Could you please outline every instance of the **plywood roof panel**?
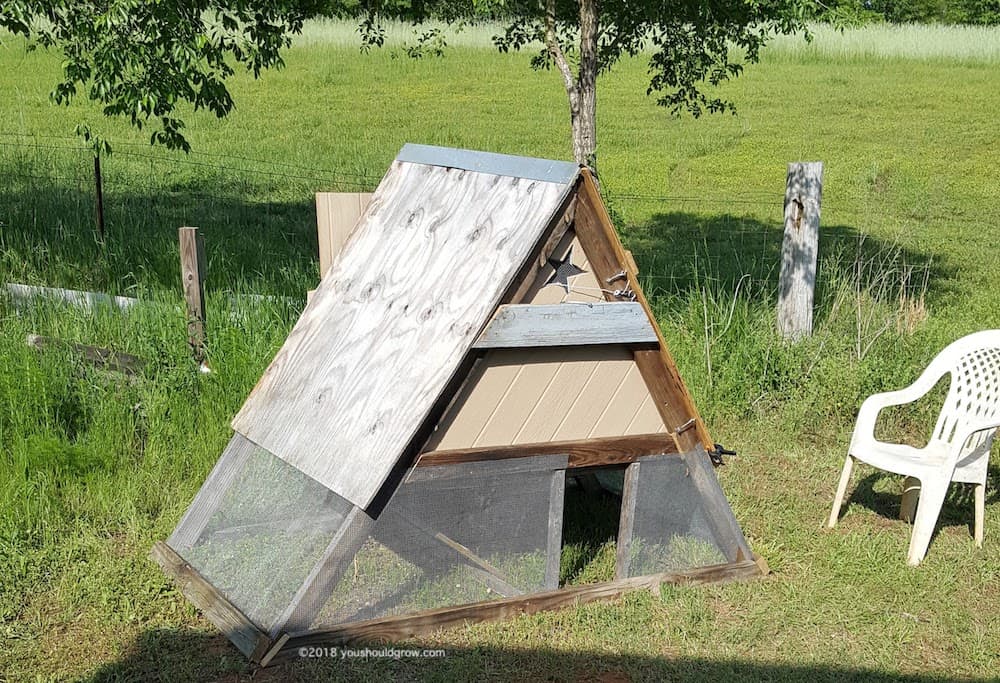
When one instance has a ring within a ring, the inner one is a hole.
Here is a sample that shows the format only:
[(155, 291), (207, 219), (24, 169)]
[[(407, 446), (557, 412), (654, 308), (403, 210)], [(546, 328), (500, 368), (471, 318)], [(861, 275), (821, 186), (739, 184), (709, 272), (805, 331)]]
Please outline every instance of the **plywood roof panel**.
[(357, 505), (366, 507), (380, 488), (522, 265), (572, 185), (396, 160), (385, 177), (346, 246), (232, 425), (236, 431)]

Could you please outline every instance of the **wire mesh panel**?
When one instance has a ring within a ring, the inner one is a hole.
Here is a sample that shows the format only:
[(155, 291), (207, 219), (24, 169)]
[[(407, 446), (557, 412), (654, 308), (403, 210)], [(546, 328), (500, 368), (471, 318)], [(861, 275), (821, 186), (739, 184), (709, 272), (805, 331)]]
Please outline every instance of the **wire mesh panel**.
[(619, 533), (618, 574), (620, 578), (673, 572), (731, 562), (752, 556), (703, 450), (681, 455), (648, 456), (629, 466), (625, 479), (621, 528)]
[(233, 437), (216, 466), (167, 543), (233, 604), (264, 630), (269, 630), (292, 599), (353, 506), (318, 483), (237, 433)]
[(565, 456), (541, 456), (500, 461), (435, 466), (412, 469), (403, 485), (395, 493), (312, 625), (319, 627), (536, 592), (556, 587), (561, 540), (562, 508)]

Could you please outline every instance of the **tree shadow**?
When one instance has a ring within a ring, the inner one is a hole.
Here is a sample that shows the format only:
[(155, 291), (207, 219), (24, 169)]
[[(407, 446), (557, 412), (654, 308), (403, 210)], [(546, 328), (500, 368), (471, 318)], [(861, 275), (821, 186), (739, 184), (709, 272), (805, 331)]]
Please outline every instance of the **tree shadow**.
[[(616, 654), (582, 651), (567, 652), (541, 648), (482, 646), (448, 647), (440, 657), (341, 657), (343, 650), (328, 651), (324, 657), (307, 657), (257, 670), (220, 636), (184, 629), (154, 629), (144, 632), (119, 660), (105, 665), (83, 680), (92, 683), (195, 680), (212, 681), (255, 681), (259, 682), (333, 680), (340, 681), (420, 680), (425, 681), (481, 680), (516, 681), (534, 680), (614, 683), (634, 681), (701, 681), (778, 680), (793, 683), (816, 683), (820, 681), (912, 682), (959, 680), (952, 676), (896, 673), (848, 666), (769, 664), (730, 659), (646, 654)], [(371, 645), (369, 649), (376, 652), (390, 647), (400, 650), (439, 648), (435, 645), (412, 642), (397, 646)], [(355, 652), (362, 653), (366, 646), (352, 646)], [(969, 681), (988, 679), (964, 678)]]
[[(680, 298), (706, 287), (731, 295), (738, 290), (761, 302), (773, 305), (777, 302), (782, 258), (783, 224), (730, 214), (703, 215), (685, 212), (656, 213), (648, 222), (631, 226), (625, 233), (625, 240), (636, 258), (642, 279), (650, 289), (649, 295), (663, 294)], [(955, 268), (944, 254), (926, 253), (866, 234), (851, 225), (824, 225), (820, 229), (815, 298), (818, 319), (826, 315), (835, 289), (847, 284), (877, 300), (894, 301), (902, 294), (915, 297), (924, 294), (928, 302), (935, 301), (950, 291)]]
[(178, 227), (198, 226), (204, 234), (208, 264), (207, 290), (246, 286), (256, 293), (301, 296), (318, 281), (318, 249), (315, 206), (311, 193), (303, 193), (302, 199), (274, 202), (252, 199), (262, 193), (241, 190), (216, 178), (202, 183), (178, 182), (164, 188), (134, 187), (124, 184), (106, 186), (104, 198), (105, 234), (103, 241), (98, 238), (95, 217), (95, 202), (92, 187), (29, 175), (27, 182), (13, 182), (0, 187), (0, 273), (3, 280), (132, 296), (154, 290), (180, 290)]

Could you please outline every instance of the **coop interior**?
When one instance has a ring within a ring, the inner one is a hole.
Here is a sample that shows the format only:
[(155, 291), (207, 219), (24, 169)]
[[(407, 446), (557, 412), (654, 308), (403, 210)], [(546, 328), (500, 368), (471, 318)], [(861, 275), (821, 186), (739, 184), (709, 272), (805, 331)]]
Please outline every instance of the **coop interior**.
[[(715, 481), (703, 454), (646, 456), (625, 467), (568, 471), (566, 455), (547, 455), (412, 468), (367, 533), (352, 534), (351, 504), (237, 433), (216, 468), (230, 480), (220, 496), (196, 501), (167, 543), (263, 631), (304, 631), (433, 609), (555, 590), (568, 581), (588, 580), (580, 572), (615, 543), (615, 577), (592, 575), (592, 581), (657, 574), (738, 561), (745, 542), (717, 519), (728, 510), (721, 491), (703, 487)], [(334, 570), (323, 586), (306, 580), (325, 554), (332, 555)], [(300, 596), (300, 587), (309, 584), (313, 594)]]

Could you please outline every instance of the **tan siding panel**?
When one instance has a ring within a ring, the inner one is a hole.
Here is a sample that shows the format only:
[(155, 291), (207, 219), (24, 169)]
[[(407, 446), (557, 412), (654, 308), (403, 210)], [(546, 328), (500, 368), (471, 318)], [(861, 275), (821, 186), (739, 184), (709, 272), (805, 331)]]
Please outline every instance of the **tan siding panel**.
[(635, 364), (631, 363), (624, 379), (604, 413), (598, 420), (589, 434), (590, 438), (608, 436), (620, 436), (626, 434), (629, 426), (648, 394), (645, 384)]
[[(561, 364), (558, 360), (552, 359), (552, 354), (541, 352), (532, 352), (531, 356), (515, 378), (506, 394), (476, 440), (474, 446), (508, 445), (512, 443), (535, 407), (539, 404), (542, 396), (549, 387)], [(541, 359), (547, 356), (551, 360), (545, 361)]]
[(496, 350), (486, 354), (424, 450), (439, 450), (580, 439), (599, 436), (619, 436), (663, 431), (658, 415), (628, 350), (623, 347), (579, 347), (530, 350)]
[(658, 433), (667, 431), (652, 398), (647, 394), (638, 411), (629, 424), (624, 434), (626, 435)]
[(632, 364), (629, 352), (623, 348), (615, 348), (619, 358), (601, 362), (576, 399), (557, 429), (553, 440), (566, 440), (587, 438), (615, 393)]
[(341, 250), (370, 201), (373, 193), (343, 193), (321, 192), (316, 194), (317, 222), (321, 277), (325, 275)]

